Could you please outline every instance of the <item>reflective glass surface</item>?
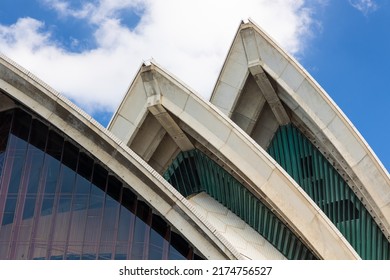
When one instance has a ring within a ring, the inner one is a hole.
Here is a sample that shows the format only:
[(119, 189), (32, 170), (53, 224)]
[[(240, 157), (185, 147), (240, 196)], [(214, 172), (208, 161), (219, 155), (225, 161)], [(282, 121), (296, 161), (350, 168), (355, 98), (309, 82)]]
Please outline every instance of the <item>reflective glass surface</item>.
[(19, 109), (0, 113), (0, 259), (194, 259), (201, 258), (193, 253), (193, 249), (183, 237), (172, 230), (171, 226), (148, 205), (142, 201), (131, 191), (131, 187), (123, 185), (121, 181), (101, 164), (71, 140), (64, 137), (53, 128), (46, 125), (22, 110)]
[(390, 259), (390, 244), (382, 231), (367, 209), (363, 197), (359, 198), (348, 184), (348, 180), (344, 180), (336, 167), (317, 148), (296, 126), (290, 124), (285, 126), (281, 126), (276, 133), (268, 149), (269, 154), (282, 166), (310, 197), (337, 228), (340, 232), (358, 253), (362, 259), (375, 260)]

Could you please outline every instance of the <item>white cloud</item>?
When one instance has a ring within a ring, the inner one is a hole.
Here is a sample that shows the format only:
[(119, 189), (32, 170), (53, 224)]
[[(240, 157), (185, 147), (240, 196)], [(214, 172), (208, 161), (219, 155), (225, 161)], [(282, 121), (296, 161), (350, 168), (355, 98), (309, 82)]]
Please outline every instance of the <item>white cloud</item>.
[(55, 10), (59, 15), (61, 17), (72, 17), (80, 19), (84, 19), (91, 23), (98, 24), (108, 19), (115, 17), (119, 11), (126, 9), (142, 10), (146, 3), (142, 0), (101, 0), (97, 1), (81, 2), (79, 7), (72, 7), (67, 0), (40, 0), (47, 8)]
[[(203, 0), (184, 1), (180, 0), (150, 0), (146, 1), (134, 0), (103, 0), (86, 2), (81, 7), (75, 8), (60, 0), (42, 0), (62, 17), (85, 19), (86, 24), (92, 24), (95, 28), (96, 48), (78, 53), (73, 53), (65, 49), (55, 42), (55, 34), (50, 34), (42, 21), (30, 18), (19, 19), (16, 23), (10, 26), (0, 26), (0, 50), (11, 58), (31, 71), (49, 84), (75, 101), (90, 113), (99, 108), (114, 110), (128, 87), (142, 61), (153, 57), (157, 62), (207, 98), (210, 94), (241, 19), (250, 17), (261, 26), (284, 47), (291, 53), (297, 53), (303, 49), (305, 37), (309, 35), (313, 21), (310, 9), (305, 6), (304, 0), (234, 0), (230, 1), (218, 0), (209, 1)], [(126, 9), (135, 9), (140, 15), (140, 21), (134, 29), (123, 25), (120, 17)], [(77, 43), (73, 38), (69, 38), (70, 42)]]
[(366, 15), (371, 12), (375, 11), (378, 7), (374, 0), (349, 0), (349, 3), (356, 9), (360, 11), (364, 14)]

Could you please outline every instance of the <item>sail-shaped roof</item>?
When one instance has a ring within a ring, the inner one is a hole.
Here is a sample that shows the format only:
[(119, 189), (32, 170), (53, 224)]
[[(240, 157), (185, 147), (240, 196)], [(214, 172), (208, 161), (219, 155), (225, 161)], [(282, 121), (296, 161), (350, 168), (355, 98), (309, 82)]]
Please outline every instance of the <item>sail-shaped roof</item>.
[(324, 90), (296, 60), (288, 54), (258, 26), (252, 20), (241, 23), (220, 73), (210, 100), (213, 104), (243, 129), (253, 139), (265, 149), (273, 149), (273, 142), (280, 128), (287, 125), (296, 127), (322, 155), (325, 161), (329, 162), (355, 196), (367, 210), (385, 237), (390, 241), (390, 178), (388, 173), (368, 144), (347, 117)]

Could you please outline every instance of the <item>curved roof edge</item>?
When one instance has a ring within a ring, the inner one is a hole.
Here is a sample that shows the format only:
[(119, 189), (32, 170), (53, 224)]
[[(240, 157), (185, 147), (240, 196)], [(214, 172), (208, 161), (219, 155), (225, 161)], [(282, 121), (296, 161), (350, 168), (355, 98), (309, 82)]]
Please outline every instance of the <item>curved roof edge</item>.
[[(279, 94), (280, 99), (295, 113), (303, 124), (308, 128), (307, 132), (321, 144), (324, 152), (335, 159), (336, 163), (350, 179), (353, 190), (361, 199), (389, 240), (390, 240), (390, 198), (388, 194), (390, 190), (390, 175), (366, 141), (346, 116), (325, 91), (297, 61), (283, 50), (276, 42), (251, 20), (247, 22), (242, 22), (232, 43), (210, 99), (212, 103), (230, 117), (231, 112), (243, 87), (249, 72), (248, 66), (257, 62), (264, 70), (283, 90)], [(249, 30), (248, 34), (241, 34)]]
[(150, 106), (160, 105), (176, 117), (193, 131), (202, 137), (206, 146), (230, 161), (230, 166), (237, 174), (241, 174), (251, 188), (252, 193), (271, 204), (276, 212), (286, 220), (288, 224), (321, 259), (359, 259), (358, 255), (337, 229), (307, 195), (285, 171), (252, 139), (226, 116), (209, 102), (204, 100), (156, 64), (152, 62), (151, 66), (143, 66), (134, 80), (124, 100), (115, 115), (116, 120), (123, 119), (123, 123), (118, 122), (118, 127), (112, 124), (111, 128), (113, 132), (126, 130), (124, 141), (130, 141), (141, 125)]
[(244, 258), (254, 260), (286, 260), (287, 258), (262, 236), (239, 217), (227, 208), (206, 193), (206, 192), (202, 192), (193, 195), (187, 199), (194, 205), (194, 207), (212, 222), (218, 232), (226, 237), (226, 239), (231, 240)]
[(68, 137), (76, 142), (105, 165), (128, 185), (144, 200), (160, 213), (176, 230), (180, 231), (197, 250), (207, 258), (212, 259), (241, 259), (240, 253), (235, 250), (234, 246), (221, 235), (215, 229), (191, 204), (144, 161), (113, 134), (98, 123), (90, 116), (38, 78), (5, 56), (0, 53), (0, 94), (7, 95), (62, 131)]

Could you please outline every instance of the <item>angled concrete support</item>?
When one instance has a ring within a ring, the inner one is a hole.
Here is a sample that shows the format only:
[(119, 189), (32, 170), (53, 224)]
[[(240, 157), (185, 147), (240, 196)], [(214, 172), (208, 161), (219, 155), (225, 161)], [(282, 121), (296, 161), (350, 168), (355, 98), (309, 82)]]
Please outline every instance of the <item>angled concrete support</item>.
[(179, 147), (181, 151), (186, 151), (194, 149), (194, 146), (182, 130), (161, 104), (155, 104), (157, 105), (147, 107), (149, 110), (155, 117), (161, 125), (167, 132)]
[(259, 63), (253, 65), (249, 65), (249, 69), (264, 96), (271, 108), (274, 114), (280, 125), (285, 125), (290, 123), (290, 119), (277, 94), (272, 86), (263, 69)]
[(285, 125), (290, 123), (290, 119), (279, 98), (268, 78), (262, 67), (262, 60), (258, 49), (258, 45), (256, 41), (254, 29), (250, 28), (244, 28), (240, 32), (244, 47), (247, 59), (248, 64), (248, 68), (251, 74), (254, 78), (256, 82), (264, 96), (280, 125)]
[(141, 74), (144, 85), (145, 90), (148, 97), (147, 102), (148, 109), (160, 124), (171, 137), (178, 146), (181, 151), (186, 151), (194, 149), (194, 146), (188, 138), (175, 121), (161, 104), (161, 94), (157, 79), (154, 76), (150, 66), (146, 66)]

